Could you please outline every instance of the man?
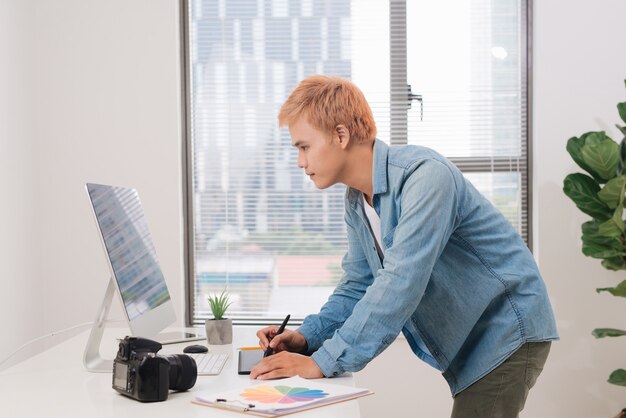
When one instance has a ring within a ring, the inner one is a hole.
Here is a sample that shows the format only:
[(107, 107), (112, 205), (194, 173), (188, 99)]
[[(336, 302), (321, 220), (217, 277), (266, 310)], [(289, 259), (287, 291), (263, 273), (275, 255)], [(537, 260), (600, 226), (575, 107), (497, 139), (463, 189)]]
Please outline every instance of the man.
[(299, 329), (276, 335), (277, 327), (267, 327), (257, 332), (262, 348), (272, 347), (277, 354), (267, 357), (252, 370), (251, 378), (267, 379), (297, 375), (309, 378), (336, 376), (346, 371), (358, 371), (393, 342), (401, 330), (416, 356), (442, 372), (454, 396), (453, 417), (517, 417), (548, 356), (551, 340), (559, 339), (545, 286), (530, 252), (510, 223), (469, 183), (452, 163), (432, 150), (416, 146), (390, 147), (376, 139), (376, 129), (371, 110), (361, 91), (349, 81), (337, 77), (313, 76), (302, 81), (283, 105), (278, 118), (281, 126), (287, 125), (298, 154), (298, 164), (320, 190), (338, 183), (346, 184), (345, 217), (348, 234), (348, 250), (342, 261), (343, 278), (319, 313), (307, 317)]

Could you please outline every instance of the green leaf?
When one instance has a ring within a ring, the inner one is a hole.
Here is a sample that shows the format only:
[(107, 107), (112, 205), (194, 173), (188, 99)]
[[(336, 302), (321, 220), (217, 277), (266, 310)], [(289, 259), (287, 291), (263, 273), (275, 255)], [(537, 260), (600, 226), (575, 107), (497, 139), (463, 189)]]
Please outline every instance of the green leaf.
[(590, 257), (604, 260), (609, 259), (613, 260), (615, 258), (621, 257), (621, 253), (617, 250), (612, 249), (599, 246), (589, 245), (584, 245), (582, 251), (584, 255)]
[(576, 205), (581, 211), (599, 220), (609, 220), (612, 214), (611, 210), (605, 203), (601, 201), (598, 195), (601, 189), (595, 180), (585, 174), (579, 173), (575, 173), (567, 176), (564, 181), (563, 191)]
[(621, 126), (616, 124), (616, 126), (620, 132), (624, 135), (626, 135), (626, 126)]
[(586, 171), (598, 182), (603, 183), (604, 181), (599, 174), (586, 164), (583, 158), (581, 149), (585, 142), (585, 138), (586, 134), (581, 137), (582, 138), (573, 137), (568, 140), (566, 148), (568, 152), (577, 165)]
[(618, 103), (617, 106), (620, 117), (625, 124), (626, 122), (626, 102), (620, 102), (622, 103)]
[(614, 371), (613, 371), (609, 377), (608, 382), (613, 384), (622, 386), (626, 386), (626, 370), (622, 369), (618, 369)]
[(582, 226), (582, 252), (587, 256), (603, 259), (610, 258), (620, 258), (624, 250), (620, 240), (616, 238), (604, 236), (598, 233), (600, 222), (594, 220), (584, 223)]
[(598, 173), (601, 178), (607, 181), (616, 176), (616, 171), (619, 161), (619, 145), (603, 132), (590, 132), (584, 137), (585, 141), (581, 149), (581, 154), (584, 162), (591, 168)]
[(209, 295), (208, 300), (214, 319), (218, 320), (223, 319), (223, 316), (228, 308), (232, 303), (229, 303), (229, 296), (224, 288), (220, 296), (214, 295)]
[(615, 337), (622, 336), (626, 335), (626, 331), (617, 329), (609, 328), (597, 328), (592, 331), (592, 335), (597, 338), (611, 337)]
[(622, 235), (624, 231), (624, 226), (623, 221), (617, 221), (613, 218), (606, 221), (599, 225), (599, 233), (606, 236), (610, 237), (614, 237), (616, 238)]
[(614, 271), (626, 269), (626, 264), (623, 257), (608, 257), (610, 258), (605, 258), (601, 263), (603, 267), (610, 270), (614, 270)]
[[(598, 227), (598, 234), (603, 235), (607, 237), (619, 237), (621, 238), (624, 233), (624, 220), (621, 218), (624, 214), (624, 199), (619, 197), (617, 206), (613, 215), (608, 221), (601, 223)], [(618, 196), (624, 196), (624, 184), (622, 184)]]
[(606, 291), (612, 294), (613, 296), (626, 297), (626, 280), (624, 280), (615, 287), (611, 288), (598, 288), (595, 290), (599, 293), (601, 292)]
[[(598, 233), (605, 236), (610, 237), (620, 237), (624, 232), (624, 222), (622, 218), (623, 212), (623, 202), (620, 202), (616, 208), (612, 218), (600, 224), (598, 228)], [(621, 192), (623, 195), (624, 189), (622, 186)]]
[(623, 205), (624, 195), (624, 186), (626, 183), (626, 175), (621, 175), (618, 177), (616, 177), (607, 182), (606, 184), (598, 194), (598, 197), (612, 209), (615, 209), (621, 202)]

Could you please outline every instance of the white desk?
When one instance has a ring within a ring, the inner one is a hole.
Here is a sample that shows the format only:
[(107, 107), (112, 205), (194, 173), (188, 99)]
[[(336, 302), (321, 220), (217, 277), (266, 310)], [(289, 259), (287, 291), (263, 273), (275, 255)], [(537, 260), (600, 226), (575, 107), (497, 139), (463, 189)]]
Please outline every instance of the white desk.
[[(195, 386), (187, 392), (177, 393), (171, 392), (165, 402), (142, 403), (119, 394), (112, 389), (112, 373), (90, 373), (85, 370), (82, 363), (83, 352), (88, 336), (87, 331), (0, 373), (0, 417), (12, 418), (21, 417), (90, 417), (140, 418), (179, 417), (213, 417), (234, 418), (247, 415), (192, 404), (191, 401), (197, 393), (219, 391), (259, 383), (237, 373), (237, 347), (257, 345), (258, 341), (254, 335), (257, 327), (234, 327), (234, 345), (212, 346), (211, 350), (230, 353), (230, 357), (219, 376), (198, 376)], [(360, 418), (358, 402), (353, 400), (299, 413), (290, 416), (301, 418)], [(104, 357), (113, 358), (117, 350), (116, 337), (125, 337), (124, 330), (105, 330), (101, 352)], [(182, 348), (187, 345), (206, 342), (165, 345), (159, 354), (182, 353)], [(332, 383), (353, 385), (353, 377), (349, 375), (332, 379)]]

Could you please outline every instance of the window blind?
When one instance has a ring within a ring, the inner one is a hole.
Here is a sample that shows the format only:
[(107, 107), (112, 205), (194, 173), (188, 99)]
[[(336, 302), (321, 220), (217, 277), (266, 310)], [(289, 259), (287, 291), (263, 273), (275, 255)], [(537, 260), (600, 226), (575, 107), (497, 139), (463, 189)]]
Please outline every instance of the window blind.
[(525, 37), (524, 5), (516, 1), (445, 0), (436, 4), (421, 0), (306, 0), (188, 0), (184, 4), (187, 92), (188, 269), (189, 322), (200, 323), (211, 316), (206, 297), (227, 288), (233, 302), (228, 315), (239, 322), (267, 323), (280, 320), (289, 312), (296, 320), (319, 309), (341, 277), (340, 261), (347, 247), (343, 212), (344, 186), (337, 185), (320, 192), (296, 165), (297, 153), (292, 149), (288, 131), (277, 127), (278, 110), (294, 87), (306, 76), (318, 73), (336, 75), (351, 79), (362, 89), (372, 108), (377, 124), (379, 139), (391, 144), (417, 144), (429, 146), (451, 158), (475, 185), (500, 208), (523, 235), (527, 225), (524, 195), (526, 191)]

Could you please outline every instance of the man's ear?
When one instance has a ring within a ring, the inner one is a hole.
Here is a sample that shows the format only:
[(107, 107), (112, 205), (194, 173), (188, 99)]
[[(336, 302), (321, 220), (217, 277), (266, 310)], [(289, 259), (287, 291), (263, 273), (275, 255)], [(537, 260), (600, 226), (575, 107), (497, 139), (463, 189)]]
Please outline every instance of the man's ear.
[(348, 145), (350, 141), (350, 133), (348, 128), (344, 125), (339, 124), (335, 128), (334, 135), (336, 140), (337, 140), (340, 147), (344, 149), (347, 148)]

